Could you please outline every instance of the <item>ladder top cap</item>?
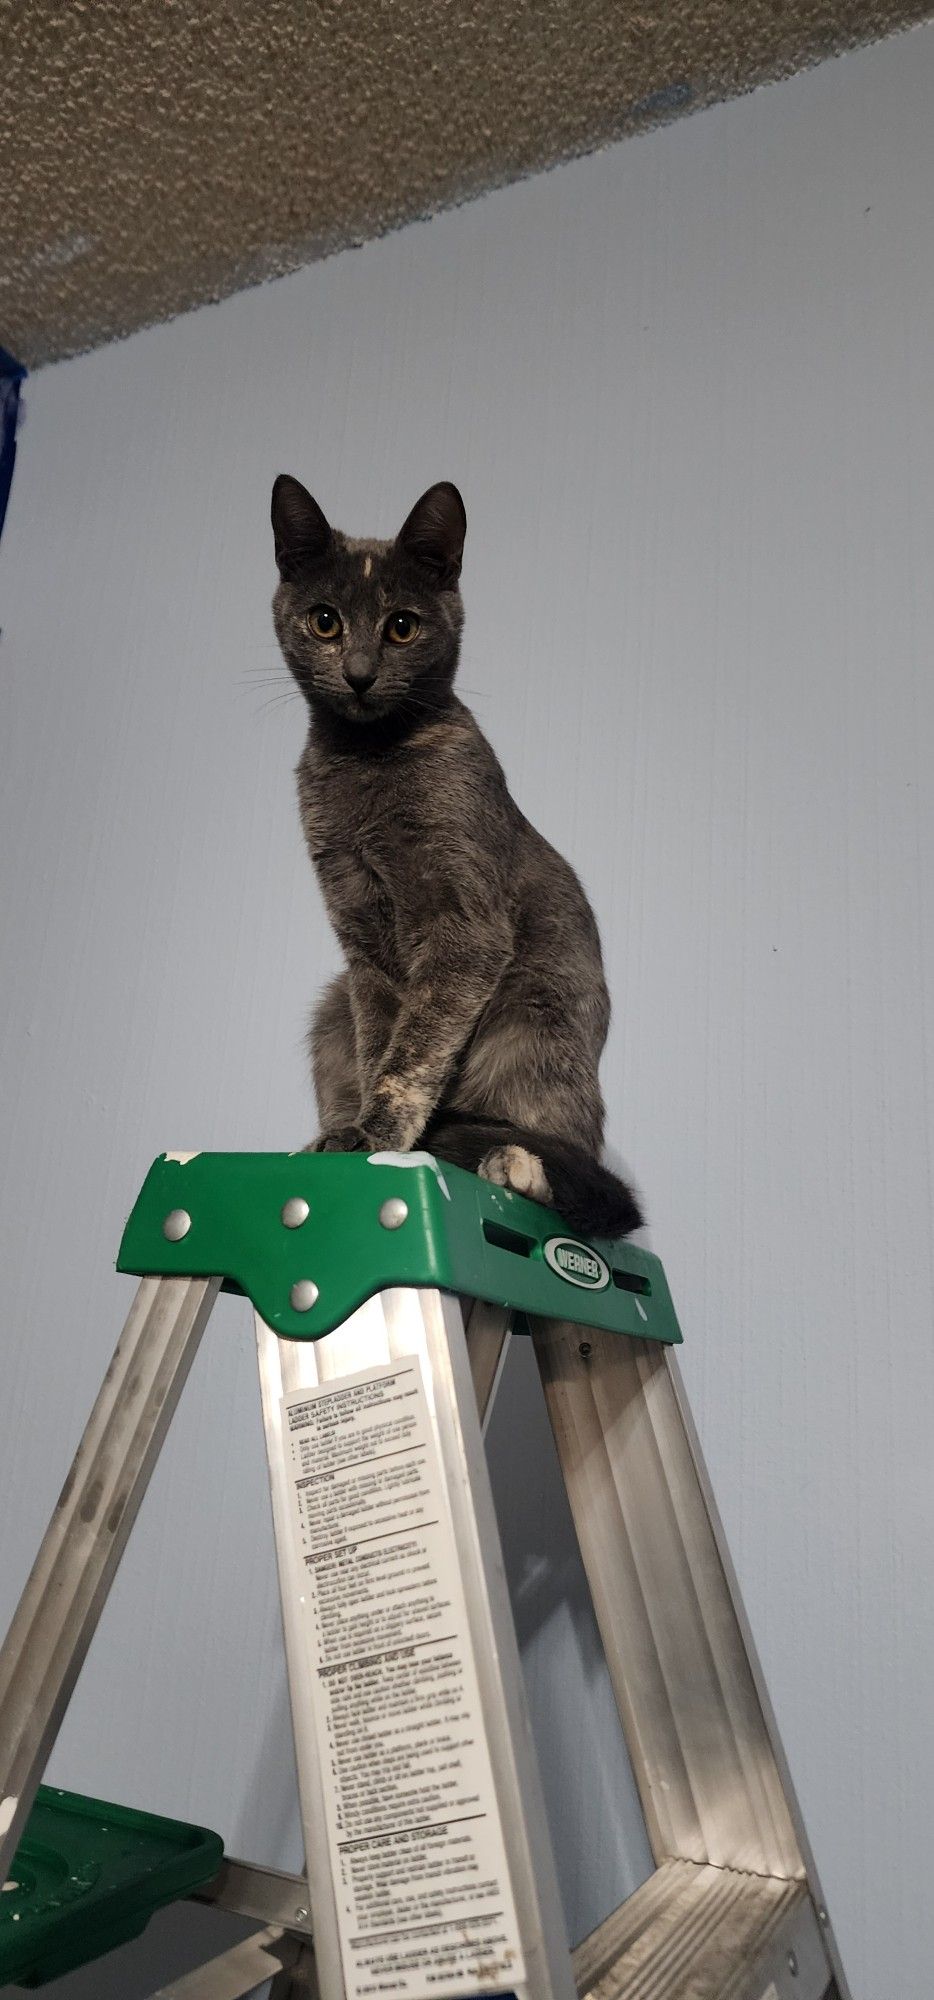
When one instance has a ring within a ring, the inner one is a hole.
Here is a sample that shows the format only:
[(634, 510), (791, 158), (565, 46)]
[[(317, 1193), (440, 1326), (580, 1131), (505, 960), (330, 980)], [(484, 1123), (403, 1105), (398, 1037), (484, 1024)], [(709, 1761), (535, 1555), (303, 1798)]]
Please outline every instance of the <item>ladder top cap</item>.
[(662, 1266), (657, 1256), (629, 1241), (581, 1240), (552, 1210), (423, 1153), (398, 1154), (164, 1153), (152, 1165), (127, 1224), (116, 1269), (140, 1275), (223, 1276), (226, 1288), (244, 1293), (277, 1335), (312, 1340), (329, 1333), (375, 1293), (396, 1286), (437, 1288), (512, 1307), (520, 1312), (670, 1343), (682, 1339)]

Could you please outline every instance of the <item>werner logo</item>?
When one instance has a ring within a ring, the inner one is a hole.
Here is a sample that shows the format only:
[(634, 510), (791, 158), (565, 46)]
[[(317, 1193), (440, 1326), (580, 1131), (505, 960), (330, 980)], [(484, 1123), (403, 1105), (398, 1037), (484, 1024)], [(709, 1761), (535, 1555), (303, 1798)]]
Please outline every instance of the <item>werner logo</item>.
[(543, 1247), (546, 1260), (552, 1270), (568, 1282), (585, 1289), (604, 1290), (610, 1283), (610, 1271), (603, 1259), (591, 1248), (570, 1238), (554, 1237), (547, 1240)]

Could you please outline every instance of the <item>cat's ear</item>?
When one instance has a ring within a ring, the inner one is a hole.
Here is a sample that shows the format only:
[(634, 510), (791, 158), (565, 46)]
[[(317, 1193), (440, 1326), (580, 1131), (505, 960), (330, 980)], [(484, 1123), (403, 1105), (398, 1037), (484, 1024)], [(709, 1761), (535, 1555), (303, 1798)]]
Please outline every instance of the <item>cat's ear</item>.
[(332, 531), (318, 503), (300, 482), (290, 475), (280, 474), (275, 481), (272, 494), (271, 516), (274, 533), (276, 561), (282, 578), (292, 578), (317, 562), (326, 554), (332, 538)]
[(440, 588), (455, 588), (460, 572), (467, 523), (464, 504), (456, 487), (449, 482), (441, 482), (427, 490), (412, 509), (396, 540), (396, 547), (410, 560), (429, 572)]

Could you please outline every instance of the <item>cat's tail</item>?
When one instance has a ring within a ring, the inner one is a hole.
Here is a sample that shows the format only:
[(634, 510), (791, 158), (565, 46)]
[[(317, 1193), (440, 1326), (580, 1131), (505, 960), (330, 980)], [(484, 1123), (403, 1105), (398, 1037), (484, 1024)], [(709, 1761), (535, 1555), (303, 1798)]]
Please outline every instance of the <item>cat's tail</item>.
[(636, 1195), (617, 1175), (573, 1141), (559, 1135), (538, 1133), (503, 1121), (445, 1112), (430, 1123), (421, 1143), (443, 1159), (554, 1207), (576, 1234), (610, 1239), (627, 1235), (643, 1225), (644, 1218)]
[(551, 1192), (553, 1205), (576, 1233), (606, 1238), (622, 1237), (641, 1227), (644, 1219), (639, 1203), (632, 1189), (610, 1169), (573, 1142), (547, 1134), (539, 1139), (537, 1148)]

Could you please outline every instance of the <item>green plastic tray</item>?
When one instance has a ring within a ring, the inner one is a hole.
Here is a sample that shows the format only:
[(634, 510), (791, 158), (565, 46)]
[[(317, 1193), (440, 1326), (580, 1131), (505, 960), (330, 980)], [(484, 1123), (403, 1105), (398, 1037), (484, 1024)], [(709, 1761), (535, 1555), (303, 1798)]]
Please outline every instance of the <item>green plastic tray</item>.
[(141, 1934), (155, 1910), (187, 1894), (216, 1875), (223, 1859), (222, 1838), (206, 1829), (41, 1785), (7, 1882), (0, 1893), (0, 1984), (35, 1988)]

